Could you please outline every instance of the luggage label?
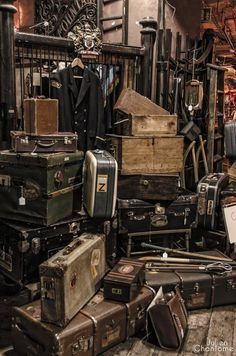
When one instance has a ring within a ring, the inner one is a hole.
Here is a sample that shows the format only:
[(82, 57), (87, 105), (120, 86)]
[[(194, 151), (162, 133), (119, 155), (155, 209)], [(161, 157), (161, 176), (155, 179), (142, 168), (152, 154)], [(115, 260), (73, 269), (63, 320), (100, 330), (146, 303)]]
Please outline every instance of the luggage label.
[(114, 327), (116, 323), (114, 319), (112, 319), (109, 324), (106, 324), (105, 327), (106, 331), (102, 338), (102, 346), (103, 348), (108, 346), (112, 343), (120, 339), (121, 330), (121, 326), (119, 325), (118, 325), (115, 327)]
[(80, 352), (86, 352), (92, 348), (93, 346), (93, 336), (88, 337), (84, 336), (81, 336), (73, 345), (72, 343), (71, 351), (71, 355), (75, 355)]

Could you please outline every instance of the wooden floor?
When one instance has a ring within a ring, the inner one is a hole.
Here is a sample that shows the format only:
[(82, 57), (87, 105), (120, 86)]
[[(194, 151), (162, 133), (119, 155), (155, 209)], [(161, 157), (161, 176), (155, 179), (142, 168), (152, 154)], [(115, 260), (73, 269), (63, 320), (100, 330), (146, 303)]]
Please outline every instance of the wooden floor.
[[(105, 356), (137, 356), (135, 355), (146, 356), (150, 355), (153, 356), (172, 356), (177, 355), (186, 356), (196, 354), (194, 355), (215, 356), (236, 356), (236, 305), (229, 305), (231, 306), (218, 307), (211, 310), (202, 310), (194, 311), (189, 313), (188, 332), (183, 346), (181, 351), (177, 352), (163, 351), (141, 339), (137, 338), (132, 338), (102, 354)], [(18, 356), (9, 348), (5, 351), (0, 349), (0, 355), (11, 356)]]

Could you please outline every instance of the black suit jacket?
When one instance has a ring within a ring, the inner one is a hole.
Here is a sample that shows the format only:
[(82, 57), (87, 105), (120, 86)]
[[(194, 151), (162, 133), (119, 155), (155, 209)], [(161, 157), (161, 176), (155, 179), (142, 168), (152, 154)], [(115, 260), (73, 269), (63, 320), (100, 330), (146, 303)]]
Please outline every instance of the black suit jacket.
[(104, 119), (104, 104), (102, 91), (100, 81), (96, 74), (95, 74), (86, 67), (84, 70), (82, 79), (75, 79), (71, 65), (56, 73), (51, 77), (52, 97), (59, 100), (59, 130), (66, 132), (78, 132), (79, 140), (78, 148), (84, 150), (104, 147), (104, 138), (105, 134)]

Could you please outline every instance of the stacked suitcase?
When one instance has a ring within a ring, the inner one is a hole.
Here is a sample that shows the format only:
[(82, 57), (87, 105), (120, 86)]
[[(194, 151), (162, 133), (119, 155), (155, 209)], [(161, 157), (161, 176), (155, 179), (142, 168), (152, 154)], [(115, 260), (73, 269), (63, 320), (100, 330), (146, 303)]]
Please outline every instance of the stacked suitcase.
[(173, 115), (131, 89), (124, 89), (121, 94), (115, 106), (116, 118), (116, 135), (110, 135), (111, 149), (118, 163), (118, 214), (121, 250), (129, 257), (132, 252), (133, 245), (138, 245), (145, 237), (155, 239), (160, 232), (178, 234), (178, 230), (186, 240), (186, 235), (181, 230), (190, 230), (195, 220), (197, 200), (196, 195), (179, 189), (179, 175), (183, 168), (184, 136), (177, 136), (177, 116)]

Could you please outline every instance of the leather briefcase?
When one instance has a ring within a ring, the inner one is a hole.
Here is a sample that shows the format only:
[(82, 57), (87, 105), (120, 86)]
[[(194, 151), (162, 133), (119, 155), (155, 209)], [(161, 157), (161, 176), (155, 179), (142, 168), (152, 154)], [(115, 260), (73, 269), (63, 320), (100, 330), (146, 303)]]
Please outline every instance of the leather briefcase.
[(149, 337), (151, 341), (156, 340), (159, 346), (164, 349), (172, 350), (176, 350), (180, 348), (184, 339), (187, 329), (187, 313), (185, 305), (179, 290), (178, 288), (171, 292), (164, 294), (162, 288), (160, 288), (157, 294), (149, 306), (147, 310), (147, 334), (152, 337)]
[(95, 294), (101, 286), (101, 281), (106, 272), (105, 251), (105, 234), (88, 234), (84, 233), (79, 238), (75, 239), (65, 248), (40, 265), (39, 270), (41, 286), (41, 296), (42, 318), (43, 321), (54, 323), (59, 326), (65, 326), (75, 315)]
[(134, 259), (122, 258), (109, 273), (105, 276), (104, 281), (104, 298), (124, 302), (129, 302), (135, 298), (139, 294), (140, 290), (144, 283), (144, 269), (145, 263)]
[(77, 149), (77, 142), (78, 138), (77, 134), (68, 132), (59, 132), (46, 135), (38, 135), (28, 134), (22, 131), (11, 131), (11, 144), (13, 151), (21, 153), (28, 152), (39, 153), (37, 152), (45, 153), (68, 152), (75, 152)]

